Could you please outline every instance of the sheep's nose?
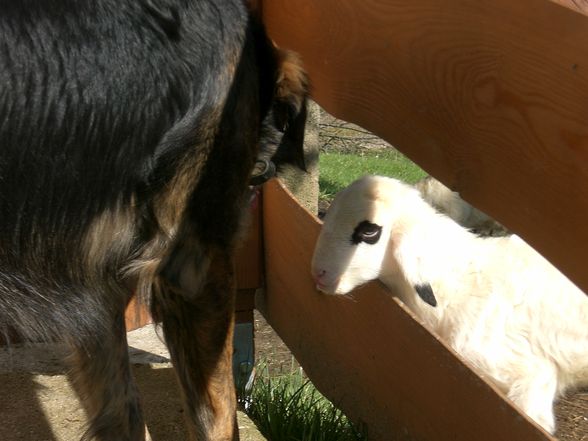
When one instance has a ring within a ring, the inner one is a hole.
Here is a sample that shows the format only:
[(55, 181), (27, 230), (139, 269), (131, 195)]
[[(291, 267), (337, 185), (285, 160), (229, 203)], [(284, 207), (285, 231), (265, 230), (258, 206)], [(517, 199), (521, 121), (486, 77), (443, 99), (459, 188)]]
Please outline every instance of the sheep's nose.
[(327, 274), (327, 270), (321, 269), (317, 269), (312, 272), (312, 279), (316, 285), (316, 286), (319, 290), (323, 291), (328, 287), (331, 282), (329, 281), (329, 277)]
[(312, 274), (313, 279), (317, 286), (324, 286), (325, 284), (325, 280), (327, 273), (327, 271), (323, 269), (317, 269), (319, 270), (314, 270)]
[(330, 294), (334, 294), (337, 286), (339, 282), (339, 278), (335, 277), (333, 272), (321, 268), (311, 269), (312, 278), (318, 290)]

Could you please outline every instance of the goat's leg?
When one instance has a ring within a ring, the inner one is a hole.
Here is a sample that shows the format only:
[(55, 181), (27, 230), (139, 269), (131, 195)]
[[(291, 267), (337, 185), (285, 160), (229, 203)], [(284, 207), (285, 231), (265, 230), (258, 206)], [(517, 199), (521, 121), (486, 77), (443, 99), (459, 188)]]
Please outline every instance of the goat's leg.
[(82, 342), (73, 344), (73, 353), (69, 360), (71, 362), (73, 383), (81, 398), (89, 416), (89, 426), (83, 438), (84, 440), (115, 441), (145, 441), (145, 428), (136, 385), (130, 370), (123, 306), (121, 305), (120, 310), (110, 323), (104, 323), (91, 340), (87, 338)]
[(212, 255), (211, 262), (204, 281), (196, 293), (188, 293), (166, 286), (164, 281), (156, 288), (152, 305), (154, 316), (161, 321), (165, 338), (182, 392), (189, 431), (192, 439), (199, 441), (231, 441), (238, 440), (238, 432), (236, 426), (236, 398), (232, 372), (232, 343), (235, 287), (233, 280), (232, 262), (227, 253), (219, 252)]

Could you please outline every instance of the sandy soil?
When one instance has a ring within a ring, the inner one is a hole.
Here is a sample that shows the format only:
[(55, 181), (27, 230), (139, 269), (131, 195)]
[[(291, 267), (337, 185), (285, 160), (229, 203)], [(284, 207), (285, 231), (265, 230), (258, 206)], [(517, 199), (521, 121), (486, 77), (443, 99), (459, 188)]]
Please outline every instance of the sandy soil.
[[(0, 348), (0, 387), (2, 399), (0, 403), (0, 441), (73, 441), (79, 439), (87, 418), (71, 385), (58, 356), (64, 352), (58, 344), (31, 347)], [(182, 410), (172, 368), (168, 361), (165, 348), (154, 334), (151, 325), (130, 334), (131, 355), (134, 365), (134, 373), (141, 391), (147, 425), (154, 441), (177, 441), (185, 439)], [(256, 359), (265, 361), (273, 374), (291, 371), (300, 367), (283, 342), (258, 312), (255, 312), (255, 331)], [(588, 441), (588, 390), (576, 392), (557, 403), (558, 436), (561, 441)], [(263, 441), (253, 424), (240, 412), (239, 424), (242, 441)]]
[[(60, 361), (60, 356), (65, 353), (64, 348), (58, 345), (0, 347), (0, 388), (1, 392), (0, 409), (0, 441), (74, 441), (79, 439), (86, 423), (86, 415)], [(179, 394), (166, 348), (155, 334), (152, 325), (128, 334), (133, 369), (141, 394), (146, 423), (153, 441), (184, 441), (186, 437)], [(254, 425), (243, 413), (239, 411), (238, 420), (242, 441), (265, 441)]]

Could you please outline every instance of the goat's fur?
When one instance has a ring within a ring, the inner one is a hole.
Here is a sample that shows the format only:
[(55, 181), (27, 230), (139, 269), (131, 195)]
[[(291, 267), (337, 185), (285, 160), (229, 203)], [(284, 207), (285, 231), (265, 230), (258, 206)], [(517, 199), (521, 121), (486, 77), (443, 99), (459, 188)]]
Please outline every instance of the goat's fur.
[(425, 202), (416, 189), (394, 179), (382, 177), (363, 177), (339, 193), (327, 212), (312, 262), (312, 273), (320, 290), (332, 294), (345, 294), (368, 281), (379, 278), (436, 333), (481, 374), (495, 383), (515, 404), (549, 432), (554, 433), (553, 400), (567, 389), (588, 383), (588, 297), (546, 260), (518, 237), (482, 238), (472, 234)]
[[(154, 318), (161, 322), (182, 391), (189, 431), (193, 439), (213, 441), (239, 439), (235, 424), (235, 397), (231, 375), (233, 296), (232, 255), (247, 199), (248, 179), (261, 145), (264, 155), (301, 164), (307, 80), (295, 57), (272, 46), (261, 25), (251, 18), (242, 0), (7, 0), (0, 3), (0, 305), (0, 333), (5, 340), (64, 341), (70, 345), (72, 373), (91, 419), (84, 439), (131, 441), (144, 440), (144, 425), (136, 389), (129, 366), (123, 313), (133, 287), (150, 306)], [(290, 152), (283, 153), (282, 140)]]
[(508, 230), (501, 224), (480, 210), (474, 207), (460, 197), (459, 193), (451, 190), (439, 181), (429, 175), (415, 184), (424, 200), (426, 201), (439, 211), (445, 214), (462, 226), (477, 234), (485, 236), (503, 236), (509, 234)]

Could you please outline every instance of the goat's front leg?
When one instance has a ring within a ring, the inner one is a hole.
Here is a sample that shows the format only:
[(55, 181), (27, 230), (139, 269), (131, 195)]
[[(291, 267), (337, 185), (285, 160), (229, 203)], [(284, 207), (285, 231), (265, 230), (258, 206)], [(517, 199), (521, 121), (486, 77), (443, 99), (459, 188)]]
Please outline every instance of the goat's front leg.
[(182, 391), (188, 426), (192, 439), (199, 441), (234, 441), (239, 439), (236, 424), (236, 398), (232, 372), (232, 344), (235, 288), (233, 280), (232, 262), (228, 253), (213, 251), (204, 281), (195, 292), (186, 292), (186, 285), (178, 289), (177, 285), (171, 287), (165, 278), (160, 278), (159, 285), (156, 289), (152, 307), (155, 318), (162, 322), (165, 339), (175, 368), (176, 375)]

